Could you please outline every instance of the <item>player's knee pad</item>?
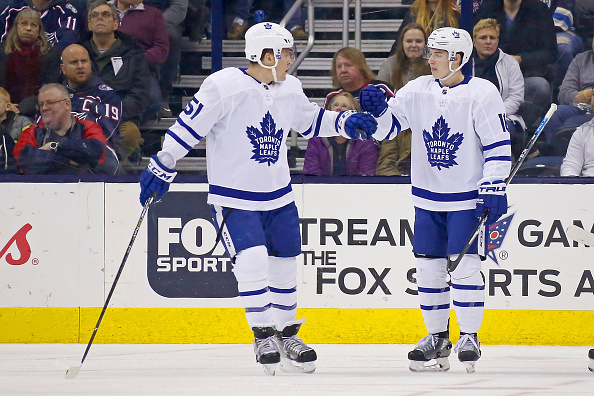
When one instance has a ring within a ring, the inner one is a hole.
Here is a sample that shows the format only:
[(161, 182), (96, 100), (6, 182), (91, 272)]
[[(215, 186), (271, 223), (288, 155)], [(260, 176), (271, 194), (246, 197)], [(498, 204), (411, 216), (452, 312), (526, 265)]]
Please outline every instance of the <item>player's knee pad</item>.
[(266, 287), (268, 282), (268, 257), (267, 248), (264, 246), (256, 246), (241, 251), (237, 254), (233, 271), (241, 289), (242, 283), (262, 283), (263, 287)]
[(296, 257), (283, 258), (279, 257), (271, 257), (269, 259), (269, 285), (275, 287), (286, 288), (295, 287), (297, 282), (296, 278), (297, 276), (297, 261)]
[[(450, 273), (451, 279), (453, 283), (472, 285), (484, 285), (484, 280), (481, 272), (482, 264), (478, 254), (466, 254), (462, 259), (456, 269)], [(456, 260), (457, 256), (452, 256), (452, 260)]]
[(417, 285), (422, 287), (439, 288), (447, 284), (447, 269), (446, 271), (447, 261), (445, 258), (434, 258), (418, 257), (416, 260), (416, 273)]

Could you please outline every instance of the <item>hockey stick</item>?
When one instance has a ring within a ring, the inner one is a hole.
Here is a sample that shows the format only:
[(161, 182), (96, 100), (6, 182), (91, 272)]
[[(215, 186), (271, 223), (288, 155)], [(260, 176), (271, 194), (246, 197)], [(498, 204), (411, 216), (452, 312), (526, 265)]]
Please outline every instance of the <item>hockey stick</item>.
[[(528, 155), (543, 129), (557, 109), (557, 105), (553, 102), (550, 108), (539, 125), (534, 134), (516, 161), (511, 170), (509, 175), (505, 180), (505, 184), (508, 185), (511, 181)], [(448, 255), (447, 264), (447, 271), (450, 272), (454, 271), (459, 264), (461, 260), (467, 252), (474, 241), (479, 234), (487, 219), (490, 211), (486, 209), (480, 218), (469, 239), (466, 243), (461, 252), (455, 260), (452, 260)]]
[(576, 225), (570, 225), (566, 231), (568, 237), (573, 240), (581, 243), (588, 246), (594, 246), (594, 234)]
[(64, 376), (68, 379), (73, 379), (78, 375), (92, 344), (112, 296), (118, 281), (120, 277), (141, 225), (146, 214), (156, 195), (154, 192), (146, 201), (137, 224), (122, 261), (111, 288), (109, 292), (100, 315), (82, 358), (80, 365), (70, 367)]

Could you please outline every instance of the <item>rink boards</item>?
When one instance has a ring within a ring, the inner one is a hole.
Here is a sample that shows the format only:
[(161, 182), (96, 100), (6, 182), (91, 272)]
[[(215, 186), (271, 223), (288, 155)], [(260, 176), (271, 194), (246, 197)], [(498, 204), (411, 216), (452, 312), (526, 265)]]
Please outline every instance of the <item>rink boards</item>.
[[(104, 183), (99, 181), (72, 183), (2, 183), (3, 193), (0, 197), (0, 342), (87, 342), (118, 270), (141, 211), (137, 183)], [(412, 250), (413, 210), (410, 197), (410, 184), (395, 183), (396, 178), (347, 178), (356, 184), (326, 183), (292, 183), (301, 220), (302, 255), (298, 257), (299, 315), (308, 319), (301, 333), (310, 343), (415, 343), (425, 332), (417, 300)], [(594, 184), (554, 184), (562, 179), (546, 178), (552, 184), (512, 184), (508, 189), (510, 207), (508, 213), (491, 231), (492, 240), (488, 257), (483, 263), (487, 297), (484, 324), (480, 333), (483, 344), (593, 345), (594, 302), (593, 249), (568, 239), (564, 229), (575, 223), (591, 231), (594, 226)], [(163, 201), (151, 207), (138, 235), (98, 333), (97, 343), (237, 343), (251, 340), (231, 269), (232, 265), (219, 244), (213, 252), (215, 233), (206, 199), (207, 183), (174, 183)], [(458, 330), (452, 315), (452, 330), (455, 335)]]

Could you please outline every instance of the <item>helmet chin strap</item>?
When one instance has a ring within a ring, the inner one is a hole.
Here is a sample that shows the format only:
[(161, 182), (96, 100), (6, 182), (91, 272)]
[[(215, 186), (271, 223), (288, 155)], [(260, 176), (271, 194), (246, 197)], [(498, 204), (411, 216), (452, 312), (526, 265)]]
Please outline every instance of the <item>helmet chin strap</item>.
[(455, 73), (461, 69), (464, 65), (460, 65), (459, 67), (454, 70), (452, 70), (451, 66), (453, 62), (454, 61), (451, 61), (450, 60), (449, 65), (450, 74), (443, 78), (437, 79), (441, 82), (440, 83), (452, 77)]
[(262, 63), (260, 59), (258, 59), (258, 64), (263, 67), (271, 70), (274, 82), (278, 82), (276, 70), (276, 67), (278, 63), (278, 60), (275, 55), (274, 60), (275, 58), (275, 64), (272, 66), (267, 66)]

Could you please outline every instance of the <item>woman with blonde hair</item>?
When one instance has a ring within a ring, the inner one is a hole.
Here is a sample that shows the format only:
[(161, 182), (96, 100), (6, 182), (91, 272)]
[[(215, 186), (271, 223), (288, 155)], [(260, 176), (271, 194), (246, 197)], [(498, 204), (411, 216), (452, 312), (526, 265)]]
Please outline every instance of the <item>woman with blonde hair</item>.
[[(397, 39), (401, 35), (404, 27), (411, 23), (416, 23), (422, 26), (427, 36), (437, 29), (443, 27), (459, 27), (460, 8), (456, 0), (415, 0), (404, 17), (397, 34)], [(398, 40), (392, 45), (392, 52), (394, 51)]]
[[(36, 97), (40, 87), (46, 83), (59, 82), (60, 70), (60, 54), (52, 48), (46, 37), (39, 14), (34, 9), (23, 9), (17, 16), (7, 36), (6, 40), (0, 47), (0, 86), (4, 87), (10, 94), (14, 103), (20, 103), (24, 98)], [(25, 113), (22, 108), (21, 112)]]

